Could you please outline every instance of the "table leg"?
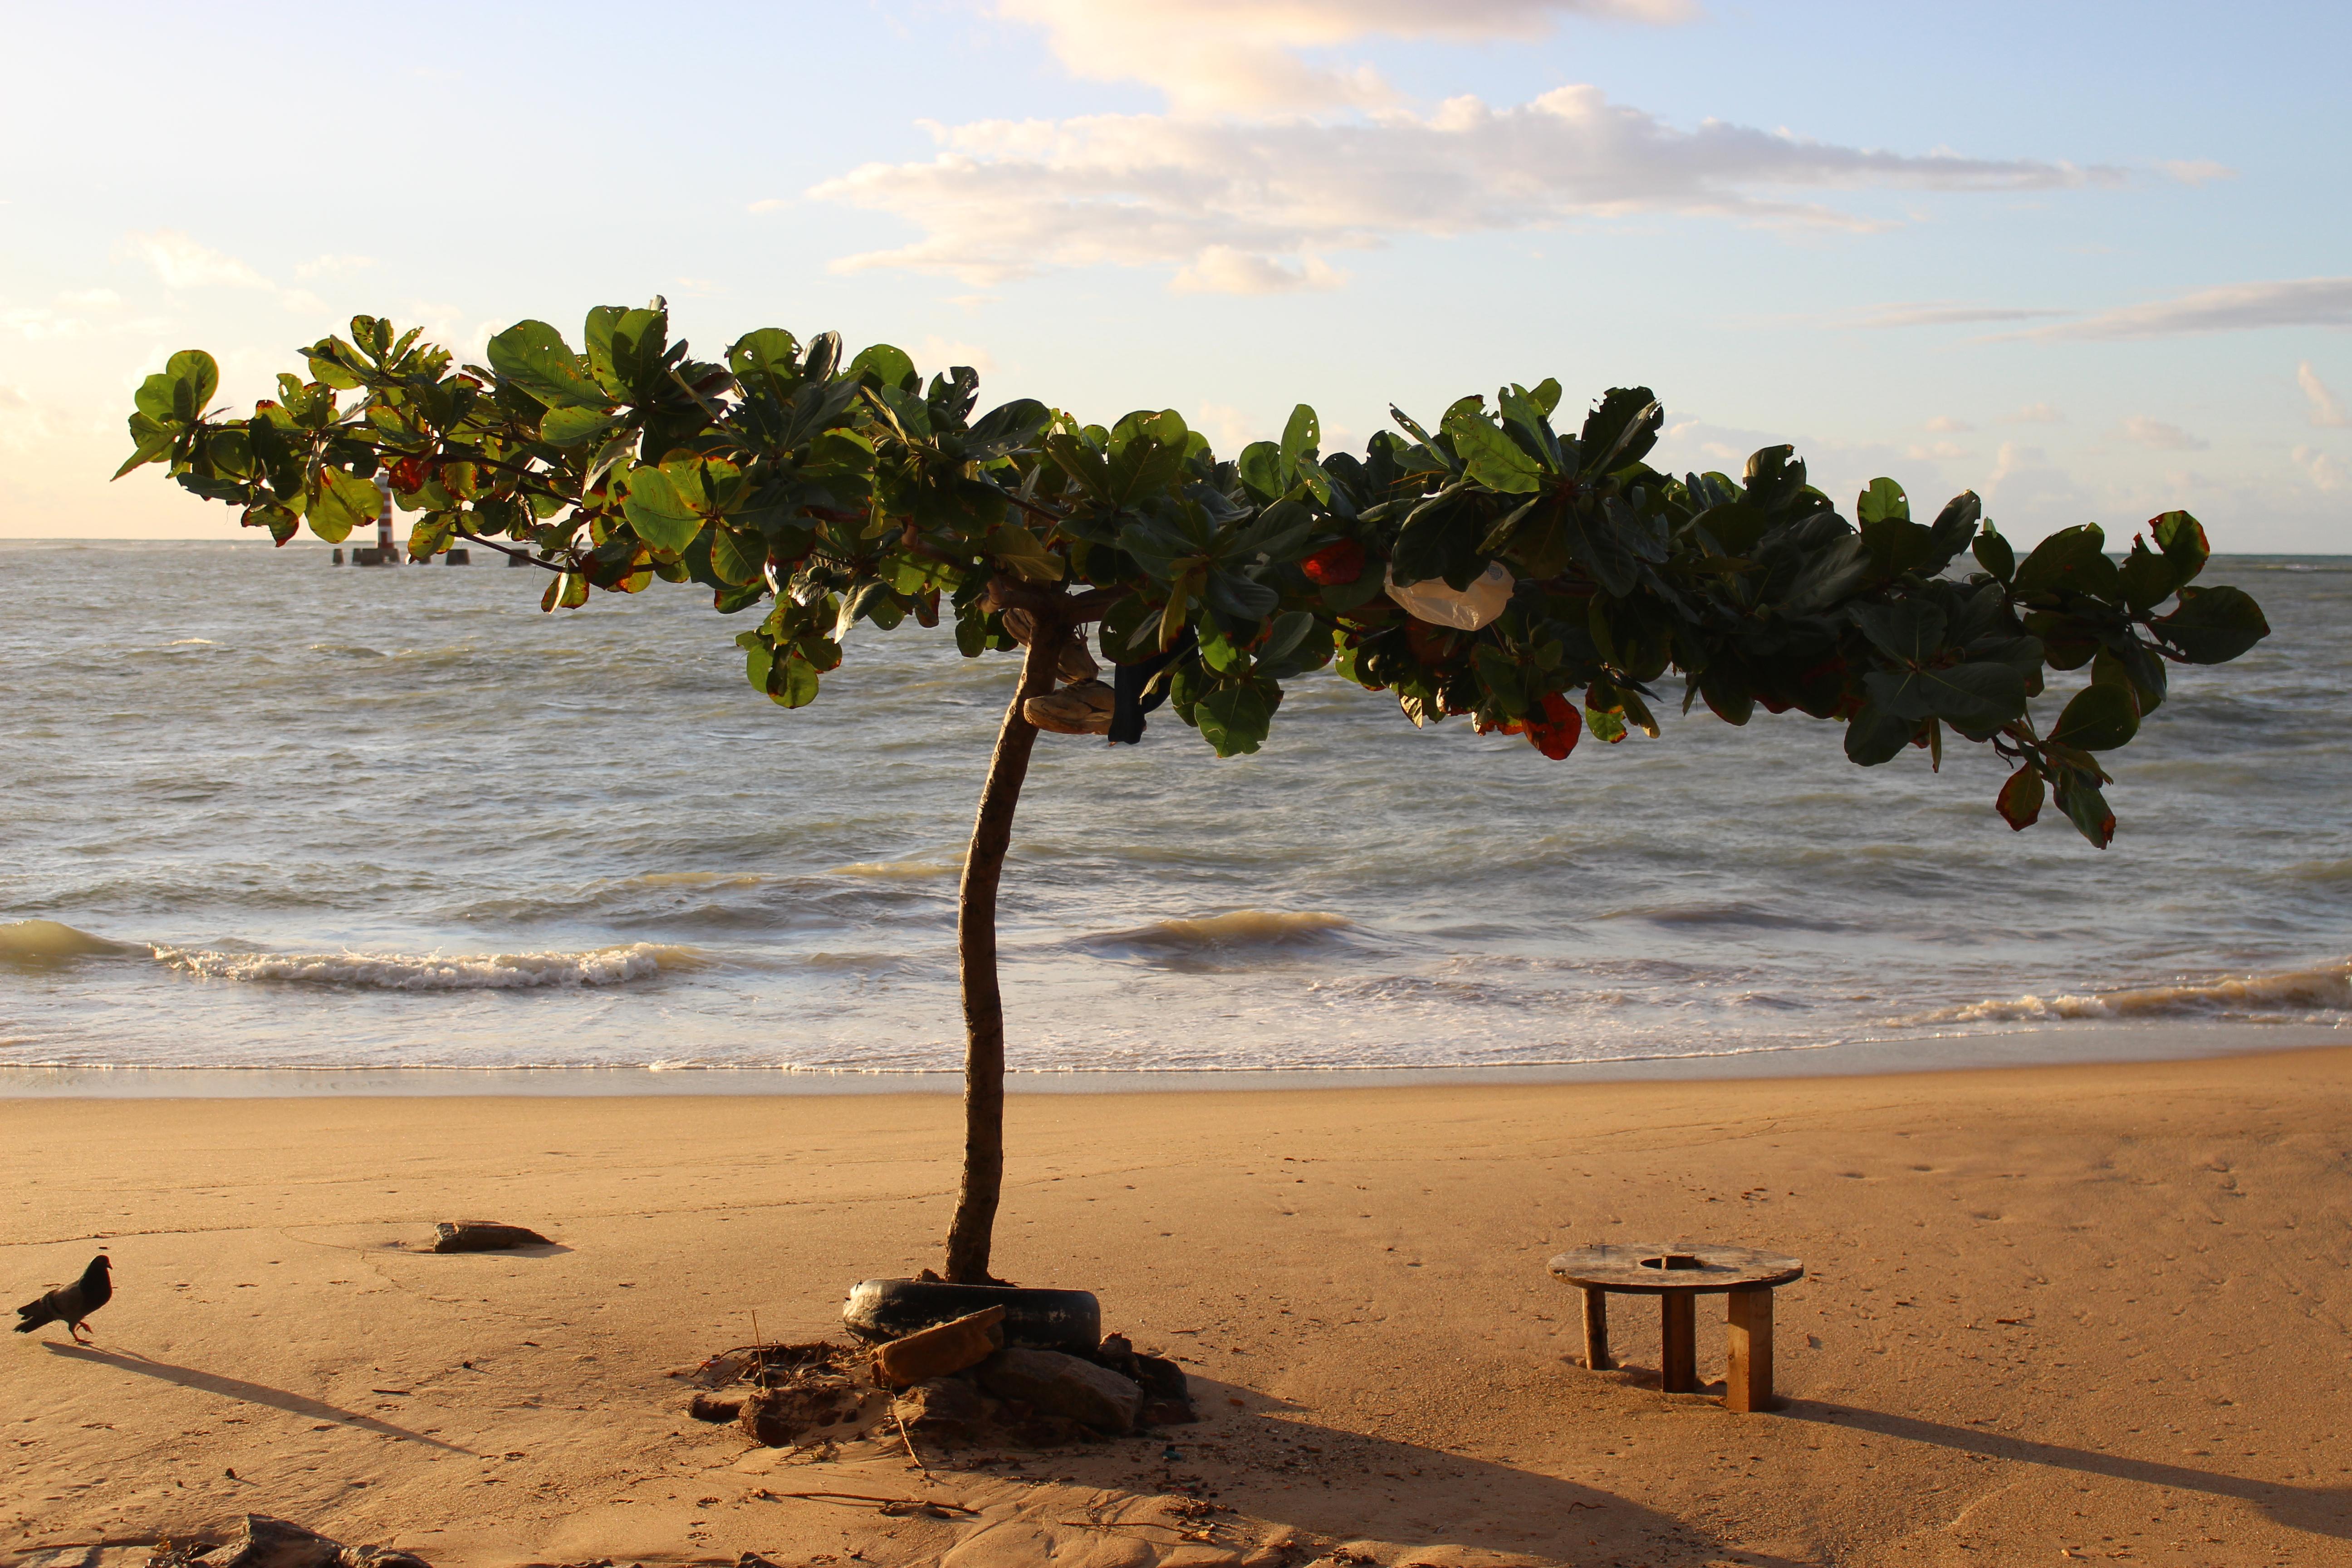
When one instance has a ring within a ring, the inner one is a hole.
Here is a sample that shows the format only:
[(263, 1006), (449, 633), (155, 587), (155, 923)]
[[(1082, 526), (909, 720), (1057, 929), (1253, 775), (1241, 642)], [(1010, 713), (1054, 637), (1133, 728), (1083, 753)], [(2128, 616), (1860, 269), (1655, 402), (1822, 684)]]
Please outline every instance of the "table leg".
[(1731, 1411), (1754, 1412), (1773, 1409), (1779, 1405), (1773, 1392), (1773, 1291), (1769, 1289), (1728, 1291), (1727, 1295), (1728, 1353), (1724, 1405)]
[(1695, 1326), (1695, 1296), (1689, 1292), (1676, 1291), (1661, 1295), (1662, 1354), (1661, 1388), (1667, 1393), (1696, 1392)]
[(1615, 1364), (1609, 1350), (1607, 1292), (1597, 1287), (1582, 1287), (1585, 1365), (1591, 1371), (1612, 1370)]

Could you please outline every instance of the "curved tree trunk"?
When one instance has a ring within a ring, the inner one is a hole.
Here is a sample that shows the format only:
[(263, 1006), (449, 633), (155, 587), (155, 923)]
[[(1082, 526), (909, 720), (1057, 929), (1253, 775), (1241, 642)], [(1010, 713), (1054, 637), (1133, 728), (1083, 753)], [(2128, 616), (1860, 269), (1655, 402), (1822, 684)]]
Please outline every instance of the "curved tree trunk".
[(961, 988), (966, 1026), (965, 1144), (961, 1189), (947, 1243), (944, 1275), (952, 1283), (989, 1283), (992, 1231), (1002, 1184), (1004, 1041), (1003, 1004), (997, 970), (996, 913), (998, 891), (1016, 808), (1037, 731), (1023, 714), (1024, 702), (1052, 690), (1068, 624), (1040, 612), (1034, 638), (1025, 655), (1019, 684), (1003, 718), (977, 813), (959, 889), (958, 944)]

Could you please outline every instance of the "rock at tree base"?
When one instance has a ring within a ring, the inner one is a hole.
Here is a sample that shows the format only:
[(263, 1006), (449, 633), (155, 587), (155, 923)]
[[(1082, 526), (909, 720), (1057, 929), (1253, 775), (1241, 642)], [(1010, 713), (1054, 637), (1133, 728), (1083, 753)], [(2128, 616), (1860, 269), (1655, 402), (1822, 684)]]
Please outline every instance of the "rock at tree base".
[(546, 1237), (526, 1227), (494, 1222), (469, 1220), (436, 1223), (436, 1238), (432, 1250), (443, 1254), (505, 1250), (521, 1247), (551, 1245)]
[(208, 1545), (201, 1540), (180, 1540), (159, 1545), (151, 1554), (152, 1568), (430, 1568), (422, 1558), (401, 1549), (377, 1545), (343, 1546), (333, 1540), (286, 1521), (265, 1515), (244, 1514), (235, 1535), (225, 1542)]
[(1003, 1307), (994, 1306), (888, 1342), (874, 1352), (877, 1380), (893, 1387), (903, 1387), (929, 1379), (950, 1376), (977, 1364), (1004, 1347)]
[(737, 1424), (753, 1440), (766, 1447), (793, 1447), (830, 1427), (845, 1437), (864, 1414), (869, 1394), (838, 1374), (814, 1374), (781, 1387), (747, 1391)]
[(711, 1423), (730, 1423), (739, 1419), (746, 1396), (745, 1391), (699, 1392), (689, 1402), (688, 1414), (696, 1419)]
[(1146, 1397), (1136, 1424), (1146, 1426), (1192, 1424), (1199, 1419), (1190, 1399), (1188, 1381), (1180, 1366), (1166, 1358), (1136, 1352), (1127, 1335), (1115, 1333), (1105, 1336), (1095, 1356), (1089, 1359), (1139, 1384)]
[(993, 1415), (993, 1403), (984, 1398), (970, 1382), (951, 1376), (919, 1381), (898, 1396), (894, 1408), (897, 1417), (911, 1430), (950, 1441), (969, 1441), (978, 1439)]
[(205, 1568), (332, 1568), (342, 1551), (340, 1543), (286, 1521), (268, 1516), (248, 1514), (244, 1516), (237, 1535), (197, 1559)]
[(1016, 1349), (1002, 1351), (980, 1365), (976, 1373), (981, 1385), (1000, 1398), (1022, 1401), (1044, 1415), (1064, 1416), (1095, 1429), (1115, 1433), (1132, 1431), (1144, 1399), (1139, 1384), (1107, 1368), (1063, 1352)]

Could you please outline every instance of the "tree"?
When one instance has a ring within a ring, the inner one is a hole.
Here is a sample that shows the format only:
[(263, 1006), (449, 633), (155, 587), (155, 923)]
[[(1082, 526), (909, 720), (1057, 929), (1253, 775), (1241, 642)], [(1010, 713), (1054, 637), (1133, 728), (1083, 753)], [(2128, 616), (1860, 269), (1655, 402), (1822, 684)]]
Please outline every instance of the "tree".
[[(1785, 445), (1756, 452), (1740, 479), (1650, 468), (1663, 409), (1647, 388), (1611, 389), (1564, 435), (1557, 381), (1456, 401), (1430, 430), (1402, 413), (1358, 455), (1323, 454), (1315, 411), (1300, 405), (1282, 437), (1221, 461), (1174, 411), (1133, 413), (1107, 428), (1022, 399), (974, 417), (979, 377), (964, 366), (924, 381), (902, 351), (758, 329), (709, 363), (671, 341), (662, 300), (588, 313), (583, 353), (536, 320), (493, 337), (480, 368), (370, 316), (302, 351), (309, 366), (242, 419), (215, 414), (215, 362), (186, 350), (138, 391), (126, 472), (156, 461), (196, 495), (234, 504), (282, 544), (305, 525), (331, 542), (373, 517), (384, 469), (420, 560), (465, 539), (545, 569), (548, 611), (665, 582), (698, 584), (725, 616), (765, 609), (737, 638), (751, 685), (788, 710), (813, 702), (853, 626), (952, 622), (963, 656), (1026, 647), (982, 789), (959, 896), (959, 956), (967, 1040), (965, 1157), (943, 1270), (951, 1281), (987, 1281), (1002, 1172), (1003, 1023), (995, 952), (996, 892), (1037, 724), (1085, 626), (1118, 672), (1114, 736), (1138, 739), (1144, 711), (1164, 700), (1223, 758), (1259, 750), (1289, 681), (1328, 665), (1370, 690), (1391, 690), (1416, 726), (1460, 714), (1565, 759), (1587, 729), (1606, 742), (1656, 732), (1657, 682), (1680, 672), (1683, 701), (1744, 725), (1757, 706), (1839, 721), (1849, 758), (1874, 766), (1919, 746), (1938, 769), (1948, 738), (1990, 747), (2011, 767), (1995, 805), (2013, 829), (2033, 824), (2047, 800), (2100, 848), (2115, 833), (2098, 754), (2123, 746), (2166, 694), (2168, 664), (2230, 661), (2268, 633), (2258, 605), (2236, 588), (2195, 585), (2209, 553), (2201, 525), (2181, 510), (2156, 517), (2118, 563), (2095, 523), (2054, 533), (2021, 561), (1966, 492), (1922, 523), (1893, 479), (1874, 480), (1847, 521)], [(2049, 672), (2090, 668), (2089, 680), (2045, 726), (2032, 710)], [(1075, 727), (1098, 733), (1112, 718), (1097, 686)]]

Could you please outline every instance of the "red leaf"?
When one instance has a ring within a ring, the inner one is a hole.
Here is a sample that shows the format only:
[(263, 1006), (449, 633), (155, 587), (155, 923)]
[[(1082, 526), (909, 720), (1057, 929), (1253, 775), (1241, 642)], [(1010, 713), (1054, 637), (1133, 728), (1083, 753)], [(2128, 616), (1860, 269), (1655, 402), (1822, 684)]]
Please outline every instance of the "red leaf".
[(1542, 701), (1543, 716), (1539, 719), (1530, 718), (1525, 729), (1531, 742), (1547, 757), (1556, 761), (1566, 759), (1574, 749), (1582, 733), (1582, 720), (1576, 707), (1562, 695), (1555, 692), (1546, 694)]
[(1353, 541), (1342, 540), (1305, 558), (1300, 565), (1310, 581), (1320, 585), (1343, 585), (1354, 583), (1361, 576), (1365, 563), (1365, 553), (1360, 544)]

